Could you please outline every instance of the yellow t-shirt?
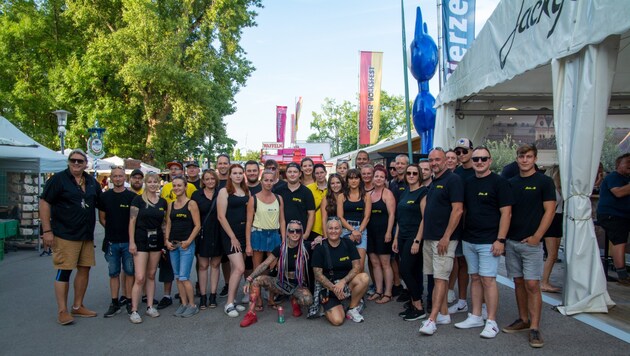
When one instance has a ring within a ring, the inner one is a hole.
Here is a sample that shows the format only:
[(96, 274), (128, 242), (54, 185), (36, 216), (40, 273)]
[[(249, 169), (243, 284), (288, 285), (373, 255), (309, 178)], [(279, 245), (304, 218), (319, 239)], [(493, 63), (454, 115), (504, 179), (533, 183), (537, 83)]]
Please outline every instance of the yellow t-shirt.
[[(176, 196), (175, 195), (172, 191), (173, 185), (172, 187), (172, 182), (169, 182), (163, 185), (160, 196), (166, 200), (168, 204), (172, 203), (176, 200)], [(189, 199), (191, 197), (193, 192), (196, 191), (196, 187), (192, 184), (191, 183), (187, 183), (186, 195)]]
[(306, 185), (313, 195), (316, 209), (315, 212), (315, 218), (313, 226), (312, 231), (320, 235), (324, 234), (323, 233), (323, 229), (321, 207), (322, 200), (325, 198), (328, 189), (320, 190), (316, 182)]

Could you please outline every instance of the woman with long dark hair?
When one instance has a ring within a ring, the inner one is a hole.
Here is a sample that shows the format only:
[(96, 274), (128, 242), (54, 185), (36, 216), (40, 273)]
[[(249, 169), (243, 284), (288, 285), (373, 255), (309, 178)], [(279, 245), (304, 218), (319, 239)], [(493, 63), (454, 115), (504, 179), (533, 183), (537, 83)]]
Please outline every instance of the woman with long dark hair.
[[(250, 303), (249, 310), (240, 324), (241, 328), (249, 326), (258, 321), (255, 309), (255, 302), (260, 296), (260, 288), (266, 288), (270, 293), (290, 296), (293, 317), (298, 317), (302, 315), (301, 307), (307, 307), (312, 304), (313, 298), (308, 286), (307, 263), (309, 256), (308, 249), (304, 243), (302, 222), (295, 220), (291, 220), (286, 229), (287, 235), (281, 245), (276, 247), (273, 251), (246, 279), (246, 283), (244, 287), (244, 292), (249, 294)], [(277, 261), (278, 274), (276, 278), (265, 274)]]
[(326, 195), (322, 202), (320, 209), (322, 216), (322, 224), (323, 236), (326, 237), (326, 224), (329, 219), (333, 217), (337, 217), (337, 200), (339, 195), (342, 195), (346, 188), (346, 183), (344, 178), (339, 174), (333, 173), (335, 174), (331, 174), (328, 180), (327, 189)]
[[(219, 269), (221, 258), (223, 252), (220, 233), (219, 224), (217, 216), (217, 204), (216, 200), (219, 190), (217, 187), (219, 180), (217, 173), (213, 170), (206, 170), (202, 173), (201, 180), (201, 189), (194, 192), (191, 198), (198, 204), (202, 226), (201, 232), (196, 241), (198, 268), (198, 274), (200, 297), (199, 308), (204, 311), (207, 307), (214, 308), (217, 306), (216, 297), (216, 292), (219, 280)], [(208, 273), (210, 266), (210, 293), (208, 298)]]
[(367, 225), (369, 221), (371, 213), (371, 199), (369, 194), (365, 192), (361, 179), (361, 174), (359, 169), (352, 169), (348, 171), (346, 191), (345, 189), (344, 194), (338, 196), (337, 203), (337, 214), (340, 219), (344, 229), (342, 238), (347, 238), (355, 243), (361, 257), (361, 270), (362, 272), (365, 261), (367, 246)]
[(300, 168), (302, 173), (301, 180), (302, 184), (306, 186), (310, 184), (315, 182), (314, 171), (314, 162), (311, 158), (307, 157), (304, 157), (301, 161)]
[(217, 199), (217, 216), (223, 230), (222, 243), (224, 252), (228, 257), (230, 264), (230, 271), (228, 295), (224, 310), (227, 315), (231, 317), (239, 317), (239, 311), (244, 311), (246, 308), (235, 303), (238, 286), (245, 269), (244, 255), (246, 244), (246, 234), (247, 204), (249, 200), (249, 190), (244, 177), (244, 170), (239, 164), (232, 164), (229, 169), (227, 182), (225, 187), (220, 190)]

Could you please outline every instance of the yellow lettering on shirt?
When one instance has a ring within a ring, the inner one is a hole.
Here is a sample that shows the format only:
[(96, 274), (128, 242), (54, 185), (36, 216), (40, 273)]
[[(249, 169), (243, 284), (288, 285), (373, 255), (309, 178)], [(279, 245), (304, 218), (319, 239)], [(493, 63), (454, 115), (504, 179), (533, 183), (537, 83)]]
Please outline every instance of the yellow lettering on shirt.
[(186, 218), (188, 217), (187, 214), (183, 213), (178, 213), (177, 212), (176, 217), (181, 218)]
[(378, 209), (375, 210), (374, 208), (372, 211), (372, 213), (378, 213), (376, 214), (381, 213), (382, 213), (382, 210)]
[(413, 204), (416, 202), (413, 200), (409, 200), (408, 199), (407, 204)]
[(356, 211), (362, 211), (365, 210), (361, 207), (358, 207), (357, 206)]
[(159, 208), (160, 211), (164, 211), (164, 208)]
[(341, 257), (339, 260), (339, 261), (343, 262), (341, 261), (346, 261), (350, 260), (349, 256), (344, 256), (346, 257)]
[(294, 197), (293, 196), (292, 201), (296, 202), (300, 202), (301, 204), (302, 200), (299, 198)]
[(523, 189), (528, 190), (536, 190), (537, 187), (535, 186), (531, 187), (527, 186)]
[(488, 193), (486, 192), (480, 192), (479, 191), (478, 196), (488, 196)]
[(129, 205), (122, 204), (121, 203), (119, 207), (122, 208), (129, 208)]
[(436, 185), (436, 189), (442, 189), (445, 187), (442, 185)]

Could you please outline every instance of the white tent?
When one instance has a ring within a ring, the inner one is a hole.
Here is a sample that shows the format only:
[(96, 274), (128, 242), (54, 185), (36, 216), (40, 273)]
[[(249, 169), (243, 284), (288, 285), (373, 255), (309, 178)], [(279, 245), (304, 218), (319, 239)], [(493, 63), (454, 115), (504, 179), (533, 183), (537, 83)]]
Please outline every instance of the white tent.
[(562, 193), (565, 200), (566, 274), (561, 312), (569, 315), (584, 312), (605, 312), (614, 304), (608, 295), (591, 217), (590, 193), (593, 185), (601, 152), (606, 122), (608, 115), (630, 115), (630, 3), (626, 0), (536, 1), (501, 1), (458, 67), (437, 97), (437, 120), (434, 145), (447, 147), (459, 137), (468, 136), (478, 143), (491, 122), (486, 118), (498, 115), (520, 115), (553, 114), (555, 126), (559, 161), (562, 174)]
[(25, 134), (5, 118), (0, 116), (0, 170), (12, 172), (40, 173), (55, 172), (60, 171), (68, 167), (66, 157), (43, 146)]

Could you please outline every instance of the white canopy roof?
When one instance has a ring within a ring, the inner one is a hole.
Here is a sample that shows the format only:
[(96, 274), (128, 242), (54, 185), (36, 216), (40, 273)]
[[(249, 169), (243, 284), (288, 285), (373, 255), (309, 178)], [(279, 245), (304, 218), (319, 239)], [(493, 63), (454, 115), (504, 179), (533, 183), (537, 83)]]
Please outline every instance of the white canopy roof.
[(67, 161), (65, 156), (59, 153), (53, 151), (35, 141), (20, 130), (5, 118), (0, 116), (0, 169), (5, 171), (18, 172), (40, 173), (61, 171), (67, 167)]

